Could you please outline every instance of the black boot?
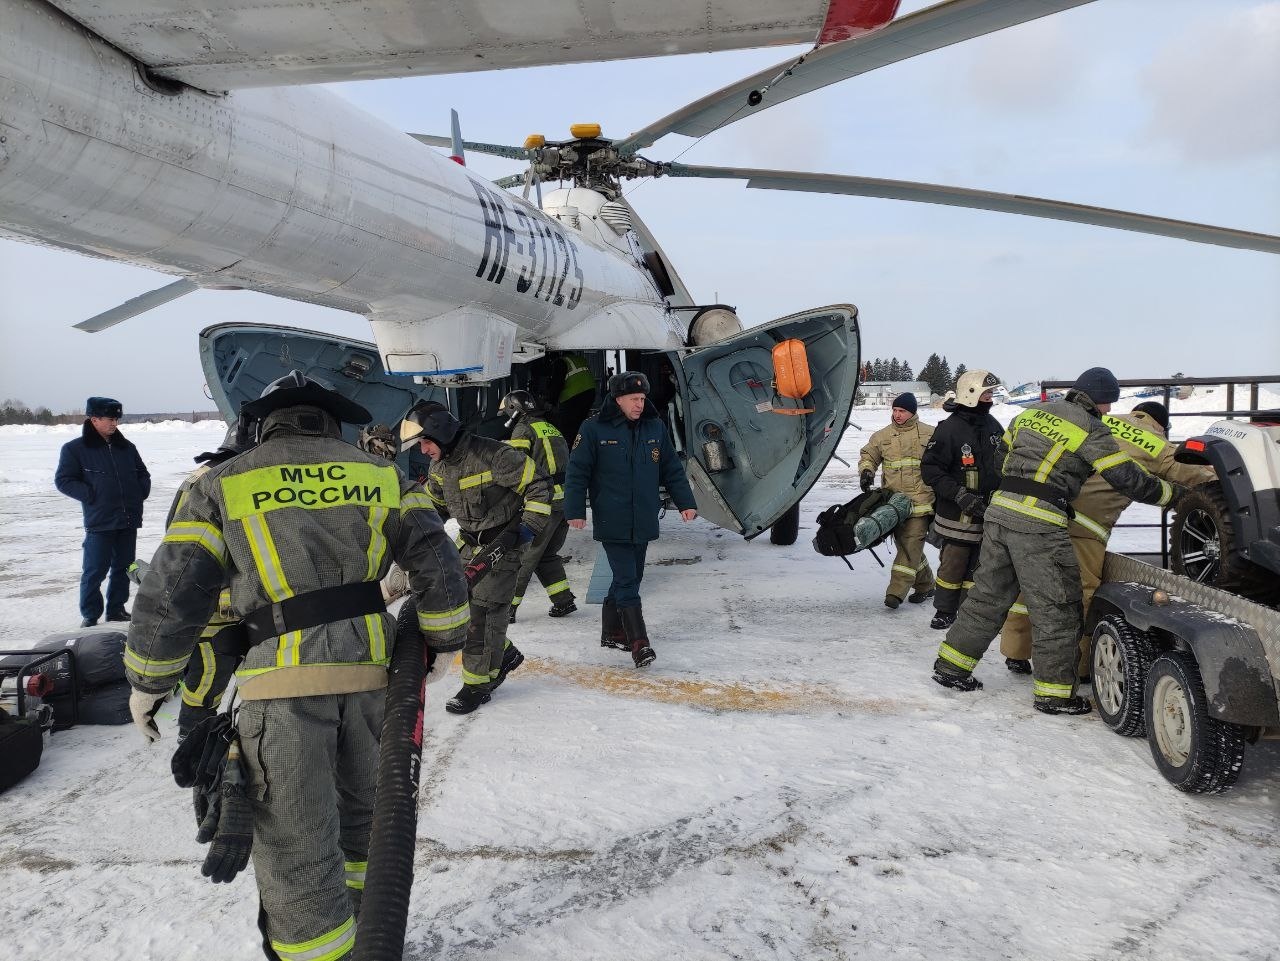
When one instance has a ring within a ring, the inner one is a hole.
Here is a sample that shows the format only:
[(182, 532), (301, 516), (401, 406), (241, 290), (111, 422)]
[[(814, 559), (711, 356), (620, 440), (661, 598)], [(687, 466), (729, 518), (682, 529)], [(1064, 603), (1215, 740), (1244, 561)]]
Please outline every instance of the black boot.
[(516, 646), (508, 641), (503, 653), (503, 657), (498, 676), (490, 683), (490, 691), (494, 690), (504, 682), (507, 675), (521, 666), (525, 658)]
[(126, 609), (122, 608), (116, 610), (106, 612), (105, 620), (109, 622), (127, 622), (131, 621), (131, 615)]
[(946, 630), (956, 621), (956, 613), (938, 611), (930, 622), (930, 628), (937, 630)]
[(1077, 695), (1068, 698), (1050, 697), (1036, 697), (1034, 703), (1035, 709), (1043, 713), (1054, 715), (1081, 715), (1090, 713), (1092, 709), (1091, 701), (1081, 696)]
[(607, 599), (602, 606), (602, 631), (600, 641), (602, 647), (624, 650), (630, 650), (630, 645), (626, 638), (619, 612), (614, 601)]
[(913, 590), (908, 598), (908, 602), (915, 604), (919, 604), (934, 596), (935, 591), (932, 587), (925, 590)]
[(982, 689), (983, 683), (972, 676), (972, 672), (963, 672), (939, 658), (935, 663), (932, 676), (933, 680), (940, 685), (964, 692), (970, 692)]
[(456, 714), (467, 714), (474, 710), (480, 705), (489, 701), (491, 696), (490, 692), (491, 688), (489, 684), (464, 684), (460, 691), (452, 698), (447, 701), (445, 707), (446, 711)]
[(548, 615), (554, 618), (564, 617), (577, 611), (575, 599), (571, 592), (564, 591), (552, 598), (552, 605), (549, 610)]
[(1023, 675), (1030, 675), (1032, 672), (1032, 665), (1029, 659), (1006, 658), (1005, 663), (1006, 667), (1010, 672)]
[(886, 595), (884, 599), (884, 605), (891, 609), (897, 609), (902, 602), (901, 598), (891, 595)]
[(635, 666), (641, 668), (648, 666), (657, 658), (649, 643), (641, 606), (623, 608), (618, 610)]

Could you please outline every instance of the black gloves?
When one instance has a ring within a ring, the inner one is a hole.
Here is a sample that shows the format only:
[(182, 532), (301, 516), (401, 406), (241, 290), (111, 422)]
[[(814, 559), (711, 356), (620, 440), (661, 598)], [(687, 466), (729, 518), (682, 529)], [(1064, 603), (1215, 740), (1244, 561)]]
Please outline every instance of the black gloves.
[(976, 518), (981, 518), (985, 515), (986, 501), (980, 494), (963, 488), (957, 494), (955, 499), (962, 512)]
[[(216, 831), (200, 872), (215, 883), (231, 882), (248, 864), (252, 847), (253, 833), (252, 807), (244, 791), (244, 776), (237, 749), (229, 753), (218, 797), (219, 802)], [(206, 814), (205, 822), (211, 820)], [(204, 835), (204, 824), (200, 833)], [(211, 805), (210, 814), (215, 809)]]
[(870, 470), (863, 470), (860, 475), (860, 485), (861, 491), (865, 493), (869, 491), (874, 481), (874, 472)]

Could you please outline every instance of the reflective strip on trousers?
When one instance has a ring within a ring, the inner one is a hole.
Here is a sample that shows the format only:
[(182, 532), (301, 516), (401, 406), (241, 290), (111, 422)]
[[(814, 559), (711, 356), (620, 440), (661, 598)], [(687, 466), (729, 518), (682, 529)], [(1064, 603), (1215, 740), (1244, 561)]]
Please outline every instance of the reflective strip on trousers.
[(363, 890), (365, 885), (365, 879), (367, 870), (368, 862), (352, 862), (348, 861), (344, 863), (346, 882), (347, 887), (357, 890)]
[(939, 646), (938, 657), (970, 673), (975, 669), (980, 660), (963, 654), (944, 642)]
[(282, 961), (332, 961), (349, 953), (354, 946), (356, 930), (355, 920), (352, 916), (340, 926), (318, 937), (305, 942), (288, 944), (272, 940), (271, 945)]
[(1061, 698), (1069, 698), (1072, 694), (1072, 685), (1056, 684), (1035, 680), (1033, 687), (1034, 695), (1038, 697)]
[(420, 630), (425, 633), (448, 631), (466, 624), (470, 621), (470, 614), (469, 601), (453, 609), (442, 612), (435, 612), (419, 611), (418, 616), (418, 622)]

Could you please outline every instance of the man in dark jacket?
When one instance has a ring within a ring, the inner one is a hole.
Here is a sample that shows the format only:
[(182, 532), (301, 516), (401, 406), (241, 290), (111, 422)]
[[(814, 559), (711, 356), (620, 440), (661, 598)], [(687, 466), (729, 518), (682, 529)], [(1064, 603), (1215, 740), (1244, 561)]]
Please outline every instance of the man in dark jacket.
[(137, 531), (143, 520), (143, 501), (150, 495), (151, 477), (135, 446), (119, 432), (117, 425), (123, 413), (121, 402), (110, 398), (90, 397), (86, 404), (86, 414), (81, 437), (62, 446), (54, 483), (60, 492), (81, 502), (86, 536), (84, 542), (79, 604), (83, 628), (95, 625), (104, 612), (101, 584), (110, 572), (106, 595), (106, 621), (127, 621), (131, 618), (125, 607), (129, 593), (128, 568), (135, 558)]
[(1000, 468), (995, 452), (1004, 429), (990, 413), (993, 391), (1000, 381), (986, 370), (971, 370), (960, 376), (950, 416), (936, 427), (921, 459), (920, 475), (935, 493), (933, 531), (943, 541), (936, 578), (935, 615), (929, 626), (941, 630), (951, 626), (968, 589), (972, 586), (983, 530), (982, 520), (990, 494), (999, 486)]
[(658, 538), (658, 517), (661, 506), (660, 486), (665, 486), (685, 522), (697, 518), (696, 503), (684, 470), (655, 407), (648, 400), (650, 384), (643, 373), (623, 372), (608, 379), (609, 398), (595, 418), (585, 421), (575, 439), (566, 476), (564, 510), (570, 527), (581, 530), (586, 526), (586, 500), (589, 492), (592, 507), (593, 538), (603, 544), (613, 577), (602, 613), (602, 646), (630, 650), (636, 667), (645, 667), (655, 659), (644, 622), (639, 589), (649, 542)]

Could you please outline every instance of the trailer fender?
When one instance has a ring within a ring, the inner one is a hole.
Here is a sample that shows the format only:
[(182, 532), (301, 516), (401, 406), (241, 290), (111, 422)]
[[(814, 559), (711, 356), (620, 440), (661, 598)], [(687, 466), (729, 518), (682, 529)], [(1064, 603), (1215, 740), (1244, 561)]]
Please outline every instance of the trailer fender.
[(1252, 726), (1280, 725), (1280, 700), (1261, 640), (1254, 628), (1230, 617), (1174, 597), (1160, 605), (1153, 603), (1151, 587), (1126, 582), (1107, 582), (1100, 585), (1091, 603), (1086, 625), (1090, 633), (1103, 616), (1116, 612), (1134, 627), (1152, 634), (1157, 645), (1187, 651), (1194, 657), (1200, 669), (1211, 716), (1223, 721)]

